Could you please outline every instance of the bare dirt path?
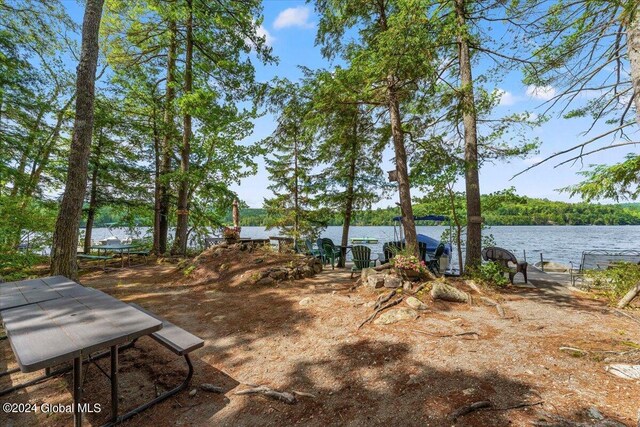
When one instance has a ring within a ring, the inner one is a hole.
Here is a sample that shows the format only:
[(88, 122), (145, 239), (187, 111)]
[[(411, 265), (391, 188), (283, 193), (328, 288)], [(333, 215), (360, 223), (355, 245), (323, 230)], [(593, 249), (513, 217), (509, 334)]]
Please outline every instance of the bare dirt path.
[[(640, 325), (627, 318), (616, 316), (601, 302), (546, 284), (544, 289), (510, 288), (498, 295), (507, 315), (501, 319), (494, 307), (426, 301), (429, 307), (417, 320), (387, 325), (368, 324), (358, 331), (357, 325), (370, 314), (377, 294), (362, 288), (352, 291), (348, 272), (328, 269), (314, 278), (261, 287), (234, 281), (230, 272), (213, 281), (200, 280), (196, 286), (172, 265), (154, 265), (106, 273), (98, 272), (83, 276), (83, 284), (93, 286), (123, 300), (138, 303), (203, 338), (206, 346), (193, 354), (196, 369), (191, 388), (207, 382), (224, 388), (225, 394), (208, 393), (199, 389), (194, 397), (184, 392), (127, 423), (135, 426), (206, 425), (278, 426), (291, 425), (525, 426), (552, 421), (554, 415), (595, 426), (597, 412), (624, 425), (635, 427), (640, 407), (640, 382), (620, 379), (605, 372), (607, 351), (625, 351), (640, 342)], [(182, 362), (150, 340), (142, 339), (135, 349), (122, 353), (122, 408), (133, 407), (181, 380)], [(0, 399), (0, 402), (71, 402), (71, 378), (67, 375)], [(240, 396), (233, 393), (248, 388), (247, 384), (265, 385), (278, 390), (311, 393), (316, 397), (298, 396), (298, 404), (290, 405), (257, 395)], [(66, 413), (47, 416), (40, 414), (2, 416), (3, 426), (65, 426), (70, 419)], [(97, 368), (88, 370), (85, 386), (86, 401), (109, 405), (108, 383)], [(452, 421), (450, 414), (463, 405), (487, 399), (495, 410), (479, 410)], [(0, 342), (3, 365), (15, 366), (8, 343)], [(90, 425), (101, 425), (108, 413), (88, 415)], [(584, 356), (559, 350), (563, 345), (589, 351)], [(472, 331), (479, 335), (442, 337)], [(534, 406), (506, 410), (525, 402)], [(1, 377), (0, 387), (7, 386), (8, 378)], [(11, 381), (19, 381), (22, 375), (13, 375)], [(247, 259), (237, 263), (247, 266)]]

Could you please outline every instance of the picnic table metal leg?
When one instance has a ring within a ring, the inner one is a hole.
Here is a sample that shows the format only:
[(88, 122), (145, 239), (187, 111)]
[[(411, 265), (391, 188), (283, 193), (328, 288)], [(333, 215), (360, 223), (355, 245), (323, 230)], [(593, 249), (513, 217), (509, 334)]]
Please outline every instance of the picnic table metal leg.
[(82, 397), (82, 357), (78, 357), (74, 359), (73, 366), (73, 403), (74, 423), (74, 427), (82, 427), (82, 414), (80, 404)]
[(111, 420), (116, 423), (118, 415), (118, 346), (111, 346), (111, 353), (110, 351), (111, 361), (111, 370), (110, 374), (111, 388)]

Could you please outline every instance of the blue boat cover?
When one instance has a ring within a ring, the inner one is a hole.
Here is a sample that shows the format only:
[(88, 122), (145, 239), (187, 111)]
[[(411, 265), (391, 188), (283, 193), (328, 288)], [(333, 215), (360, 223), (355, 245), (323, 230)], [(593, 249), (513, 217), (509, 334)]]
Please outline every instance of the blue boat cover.
[[(440, 243), (440, 241), (430, 237), (423, 234), (418, 234), (417, 237), (418, 242), (426, 244), (427, 252), (435, 252), (436, 248)], [(445, 247), (444, 254), (450, 256), (452, 247), (449, 243), (445, 243)]]

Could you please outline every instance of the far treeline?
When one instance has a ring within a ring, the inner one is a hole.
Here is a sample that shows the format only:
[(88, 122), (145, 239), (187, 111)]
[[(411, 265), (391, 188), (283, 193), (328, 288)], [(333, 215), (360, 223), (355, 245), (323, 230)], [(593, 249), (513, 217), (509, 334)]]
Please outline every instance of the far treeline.
[[(490, 210), (483, 210), (483, 216), (487, 225), (628, 225), (640, 225), (640, 204), (610, 205), (605, 205), (582, 203), (569, 203), (524, 197), (517, 201), (503, 204)], [(393, 225), (393, 217), (399, 216), (399, 208), (380, 208), (371, 210), (361, 210), (354, 212), (353, 226), (386, 226)], [(269, 222), (266, 210), (258, 208), (247, 208), (240, 211), (241, 226), (266, 226)], [(419, 203), (414, 205), (414, 213), (418, 215), (438, 213), (430, 209), (430, 203)], [(342, 226), (342, 218), (338, 214), (327, 218), (327, 226)], [(492, 196), (481, 196), (483, 202)]]

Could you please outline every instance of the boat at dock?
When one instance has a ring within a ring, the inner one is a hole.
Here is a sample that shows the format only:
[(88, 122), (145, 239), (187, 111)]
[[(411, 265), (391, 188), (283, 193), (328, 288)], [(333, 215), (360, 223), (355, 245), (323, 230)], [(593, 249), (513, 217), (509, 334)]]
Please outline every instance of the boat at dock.
[(534, 267), (544, 272), (551, 272), (566, 273), (570, 271), (571, 267), (568, 265), (553, 261), (539, 261), (534, 263)]

